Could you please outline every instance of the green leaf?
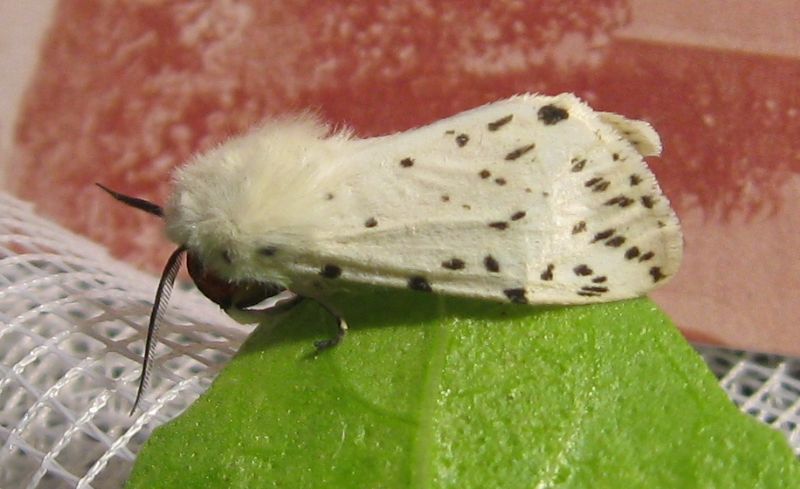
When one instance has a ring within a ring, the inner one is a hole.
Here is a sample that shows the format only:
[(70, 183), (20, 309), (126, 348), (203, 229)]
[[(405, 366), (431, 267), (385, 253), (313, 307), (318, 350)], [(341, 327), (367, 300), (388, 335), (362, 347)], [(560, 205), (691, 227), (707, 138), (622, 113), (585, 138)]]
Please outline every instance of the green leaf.
[(537, 308), (440, 297), (410, 292), (374, 291), (336, 298), (335, 303), (352, 328), (342, 345), (315, 356), (312, 341), (334, 335), (336, 322), (318, 305), (308, 300), (258, 329), (204, 397), (179, 418), (156, 431), (138, 457), (128, 488), (137, 488), (510, 488), (559, 487), (572, 488), (687, 487), (774, 488), (800, 487), (800, 468), (783, 436), (738, 411), (701, 360), (666, 317), (647, 299), (577, 307)]

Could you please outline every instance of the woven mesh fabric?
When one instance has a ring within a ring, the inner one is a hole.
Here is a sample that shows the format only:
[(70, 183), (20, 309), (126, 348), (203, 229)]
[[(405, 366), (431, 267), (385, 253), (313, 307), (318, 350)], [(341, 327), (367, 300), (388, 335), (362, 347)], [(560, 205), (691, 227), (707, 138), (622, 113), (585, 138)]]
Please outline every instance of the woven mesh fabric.
[(135, 397), (144, 343), (144, 335), (157, 280), (112, 260), (103, 248), (35, 216), (27, 205), (0, 192), (0, 488), (120, 488), (130, 472), (136, 453), (154, 429), (179, 414), (207, 388), (216, 372), (238, 348), (250, 330), (228, 319), (216, 305), (193, 293), (175, 290), (162, 327), (150, 386), (136, 414), (129, 415)]
[(796, 454), (800, 456), (800, 359), (778, 355), (724, 349), (705, 346), (695, 347), (717, 377), (729, 396), (740, 409), (783, 433), (788, 439)]
[[(216, 305), (194, 293), (176, 289), (161, 328), (151, 384), (138, 412), (129, 416), (136, 391), (146, 326), (157, 280), (111, 259), (102, 248), (34, 215), (28, 205), (0, 192), (0, 488), (119, 488), (128, 476), (137, 452), (154, 429), (178, 415), (209, 386), (211, 379), (243, 342), (251, 328), (240, 326), (221, 313)], [(796, 452), (800, 454), (800, 360), (704, 347), (698, 348), (729, 394), (742, 409), (786, 434)]]

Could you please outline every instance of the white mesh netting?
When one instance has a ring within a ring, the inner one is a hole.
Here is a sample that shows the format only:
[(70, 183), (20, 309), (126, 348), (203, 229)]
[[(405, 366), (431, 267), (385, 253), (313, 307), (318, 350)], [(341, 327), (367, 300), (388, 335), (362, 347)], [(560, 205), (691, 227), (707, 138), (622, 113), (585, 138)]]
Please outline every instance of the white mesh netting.
[(135, 396), (147, 323), (156, 284), (155, 278), (138, 272), (110, 258), (103, 248), (34, 215), (29, 205), (0, 192), (0, 445), (0, 488), (120, 488), (127, 477), (136, 454), (153, 429), (176, 416), (206, 389), (217, 370), (240, 346), (250, 329), (231, 321), (212, 303), (197, 294), (176, 290), (163, 323), (150, 386), (135, 416), (129, 415)]
[[(156, 278), (138, 272), (110, 258), (104, 249), (34, 215), (29, 205), (0, 192), (0, 445), (0, 488), (120, 488), (130, 472), (136, 454), (153, 429), (176, 416), (204, 391), (220, 367), (233, 355), (251, 330), (228, 319), (215, 305), (196, 294), (176, 289), (162, 327), (150, 388), (134, 417), (128, 415), (135, 397), (147, 320), (157, 282)], [(784, 433), (800, 454), (800, 360), (704, 347), (698, 348), (733, 400), (747, 412)]]

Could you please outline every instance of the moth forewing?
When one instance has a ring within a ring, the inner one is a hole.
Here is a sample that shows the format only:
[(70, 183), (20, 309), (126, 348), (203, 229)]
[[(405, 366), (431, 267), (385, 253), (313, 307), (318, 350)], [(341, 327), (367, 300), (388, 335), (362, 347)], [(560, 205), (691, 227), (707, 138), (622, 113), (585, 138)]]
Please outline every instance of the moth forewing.
[(311, 246), (294, 253), (284, 272), (301, 288), (338, 287), (347, 281), (513, 302), (573, 304), (614, 300), (638, 296), (662, 284), (675, 273), (681, 259), (682, 239), (677, 219), (642, 156), (660, 150), (659, 137), (647, 123), (608, 113), (597, 113), (570, 94), (553, 97), (527, 95), (493, 103), (417, 129), (387, 137), (353, 141), (353, 150), (326, 164), (338, 169), (339, 182), (325, 187), (325, 195), (308, 211), (336, 217), (319, 224)]

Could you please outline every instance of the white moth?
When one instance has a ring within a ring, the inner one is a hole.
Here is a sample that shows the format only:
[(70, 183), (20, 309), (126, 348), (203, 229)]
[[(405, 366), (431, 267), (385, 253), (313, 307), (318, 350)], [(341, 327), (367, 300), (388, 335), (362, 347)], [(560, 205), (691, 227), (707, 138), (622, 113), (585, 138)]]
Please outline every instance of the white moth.
[[(682, 256), (682, 237), (678, 220), (642, 157), (660, 154), (660, 139), (650, 125), (614, 114), (594, 111), (570, 93), (553, 97), (528, 94), (493, 103), (403, 133), (360, 140), (347, 131), (336, 132), (309, 115), (271, 121), (200, 156), (177, 172), (174, 193), (164, 211), (154, 204), (112, 192), (117, 199), (164, 218), (169, 238), (180, 245), (166, 267), (151, 319), (146, 356), (149, 360), (156, 327), (184, 251), (188, 252), (190, 272), (202, 291), (224, 308), (244, 308), (285, 289), (323, 302), (327, 291), (353, 282), (524, 304), (574, 304), (609, 301), (639, 296), (666, 282), (677, 270)], [(345, 331), (343, 322), (340, 335), (317, 346), (334, 345)], [(147, 381), (144, 367), (139, 395)]]

